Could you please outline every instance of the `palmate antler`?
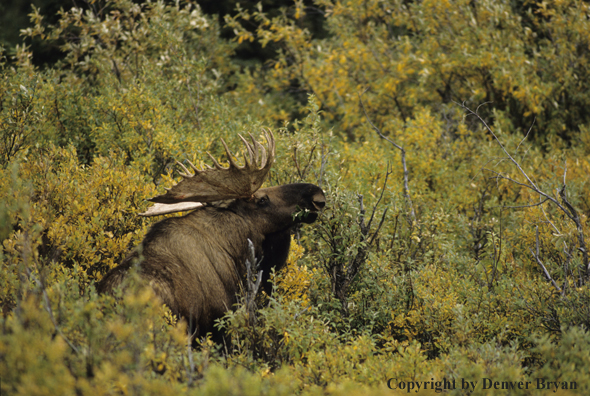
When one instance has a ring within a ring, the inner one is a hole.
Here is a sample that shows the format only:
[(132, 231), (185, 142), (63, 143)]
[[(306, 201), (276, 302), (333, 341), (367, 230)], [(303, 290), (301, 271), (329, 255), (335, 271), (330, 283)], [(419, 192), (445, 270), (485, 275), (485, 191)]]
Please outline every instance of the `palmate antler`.
[(185, 172), (180, 174), (184, 179), (169, 189), (165, 194), (154, 197), (150, 201), (156, 203), (141, 216), (151, 216), (195, 209), (204, 203), (223, 200), (249, 197), (261, 187), (274, 161), (275, 155), (275, 148), (274, 137), (271, 131), (267, 129), (262, 129), (268, 144), (268, 150), (249, 133), (252, 143), (250, 143), (240, 135), (248, 154), (244, 154), (244, 165), (240, 166), (235, 163), (234, 156), (221, 138), (221, 141), (225, 149), (229, 162), (229, 168), (222, 167), (212, 155), (207, 153), (213, 162), (214, 167), (207, 165), (205, 169), (199, 169), (189, 161), (187, 161), (194, 172), (193, 176), (182, 163), (176, 162)]

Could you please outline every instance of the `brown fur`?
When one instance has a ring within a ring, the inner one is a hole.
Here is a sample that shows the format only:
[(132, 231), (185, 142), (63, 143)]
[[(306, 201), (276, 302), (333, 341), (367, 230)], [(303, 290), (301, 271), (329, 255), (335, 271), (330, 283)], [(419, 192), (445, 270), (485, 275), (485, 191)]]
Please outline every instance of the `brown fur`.
[[(142, 242), (141, 253), (143, 257), (139, 270), (142, 277), (147, 280), (157, 294), (172, 312), (186, 319), (197, 337), (214, 330), (214, 321), (219, 318), (236, 303), (236, 295), (239, 291), (246, 272), (245, 262), (248, 252), (248, 238), (253, 242), (257, 258), (263, 258), (260, 268), (263, 272), (263, 285), (267, 286), (271, 267), (279, 269), (285, 264), (289, 250), (291, 229), (298, 223), (312, 223), (317, 217), (317, 213), (325, 204), (324, 192), (316, 185), (300, 183), (260, 189), (249, 199), (236, 199), (225, 207), (204, 206), (184, 216), (167, 218), (153, 225)], [(120, 285), (132, 263), (140, 254), (136, 251), (126, 258), (123, 263), (109, 272), (98, 284), (98, 292), (109, 292)], [(304, 209), (308, 211), (302, 216), (293, 216)]]

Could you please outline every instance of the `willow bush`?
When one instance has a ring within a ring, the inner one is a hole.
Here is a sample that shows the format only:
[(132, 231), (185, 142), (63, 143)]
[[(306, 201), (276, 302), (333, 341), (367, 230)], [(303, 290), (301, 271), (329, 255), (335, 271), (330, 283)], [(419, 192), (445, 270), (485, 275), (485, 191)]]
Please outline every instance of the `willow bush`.
[[(590, 382), (588, 353), (590, 292), (586, 248), (590, 166), (587, 112), (587, 6), (580, 2), (504, 2), (298, 1), (268, 15), (264, 6), (240, 7), (224, 21), (235, 37), (222, 39), (220, 24), (193, 2), (101, 0), (61, 11), (55, 24), (46, 23), (43, 10), (32, 8), (31, 22), (14, 57), (0, 55), (0, 226), (2, 274), (0, 278), (0, 391), (24, 395), (231, 394), (307, 395), (439, 393), (445, 381), (457, 385), (447, 392), (463, 395), (468, 381), (474, 394), (490, 394), (489, 381), (507, 384), (530, 381), (530, 389), (512, 388), (514, 394), (547, 394), (549, 383), (562, 394), (588, 394)], [(295, 230), (287, 268), (273, 275), (273, 295), (259, 295), (255, 322), (240, 305), (217, 323), (227, 334), (224, 345), (205, 338), (191, 343), (184, 322), (172, 316), (137, 276), (132, 275), (126, 292), (113, 296), (97, 295), (94, 284), (139, 242), (154, 219), (139, 218), (149, 199), (179, 179), (173, 161), (207, 162), (206, 152), (225, 162), (220, 136), (233, 148), (240, 145), (237, 133), (259, 135), (262, 126), (273, 128), (277, 142), (276, 160), (267, 185), (310, 181), (323, 187), (329, 202), (316, 223)], [(34, 66), (35, 54), (28, 45), (32, 39), (61, 48), (61, 60), (42, 69)], [(235, 59), (241, 44), (255, 40), (274, 54), (264, 65)], [(320, 16), (324, 35), (308, 27)], [(486, 126), (464, 106), (478, 112)]]

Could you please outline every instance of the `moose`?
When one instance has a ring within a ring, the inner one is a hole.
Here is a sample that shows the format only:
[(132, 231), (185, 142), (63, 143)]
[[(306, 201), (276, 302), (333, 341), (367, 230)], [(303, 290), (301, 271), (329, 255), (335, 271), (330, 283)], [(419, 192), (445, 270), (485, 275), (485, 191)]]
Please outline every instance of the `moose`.
[(267, 129), (263, 130), (268, 146), (268, 150), (250, 134), (251, 143), (239, 135), (246, 149), (243, 166), (238, 165), (225, 142), (221, 138), (230, 166), (223, 168), (210, 153), (214, 166), (205, 165), (201, 170), (188, 161), (194, 175), (180, 162), (182, 180), (164, 193), (149, 200), (155, 204), (140, 215), (151, 216), (193, 210), (184, 216), (167, 218), (154, 224), (143, 239), (140, 247), (127, 256), (120, 265), (110, 270), (97, 285), (98, 293), (109, 293), (121, 285), (131, 267), (138, 264), (140, 277), (146, 280), (160, 299), (178, 316), (186, 320), (194, 337), (200, 337), (209, 332), (215, 333), (214, 322), (234, 306), (247, 271), (246, 260), (249, 255), (249, 239), (253, 245), (256, 257), (262, 258), (258, 268), (263, 271), (262, 283), (267, 286), (272, 267), (278, 270), (287, 262), (292, 229), (299, 223), (314, 223), (327, 200), (322, 189), (314, 184), (300, 183), (264, 188), (260, 188), (275, 159), (275, 145), (273, 133)]

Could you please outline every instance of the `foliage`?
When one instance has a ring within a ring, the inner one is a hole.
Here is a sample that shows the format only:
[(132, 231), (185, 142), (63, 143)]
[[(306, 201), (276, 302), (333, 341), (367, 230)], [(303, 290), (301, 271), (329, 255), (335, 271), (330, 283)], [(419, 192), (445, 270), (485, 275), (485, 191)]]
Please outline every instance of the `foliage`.
[[(534, 119), (538, 127), (532, 132), (543, 137), (554, 134), (572, 139), (581, 126), (588, 122), (584, 110), (588, 100), (585, 76), (588, 68), (587, 20), (588, 6), (584, 2), (570, 1), (553, 3), (529, 1), (521, 2), (499, 1), (430, 1), (420, 2), (388, 1), (345, 2), (316, 0), (313, 7), (305, 7), (302, 2), (294, 2), (295, 13), (270, 17), (262, 9), (251, 11), (243, 9), (235, 16), (226, 18), (227, 22), (235, 31), (239, 41), (258, 40), (263, 46), (272, 43), (279, 46), (278, 55), (272, 62), (272, 71), (264, 75), (269, 89), (283, 90), (299, 86), (311, 91), (318, 97), (330, 118), (351, 136), (358, 135), (357, 128), (364, 123), (361, 111), (357, 105), (357, 95), (370, 87), (364, 98), (378, 125), (387, 133), (394, 133), (395, 127), (390, 124), (392, 114), (404, 120), (411, 118), (424, 107), (433, 108), (442, 117), (452, 120), (452, 101), (476, 104), (492, 100), (495, 109), (494, 120), (507, 122), (515, 131), (526, 132)], [(315, 38), (301, 20), (317, 9), (325, 15), (325, 27), (329, 33), (328, 38)], [(247, 29), (253, 20), (257, 30)]]
[[(0, 305), (0, 393), (29, 395), (58, 394), (257, 394), (282, 395), (407, 394), (409, 383), (455, 381), (451, 394), (463, 394), (462, 380), (478, 382), (472, 394), (490, 394), (482, 379), (505, 383), (545, 380), (569, 386), (559, 394), (586, 394), (590, 385), (588, 343), (590, 300), (587, 243), (590, 206), (589, 173), (587, 4), (580, 2), (435, 1), (293, 2), (291, 6), (268, 13), (264, 7), (239, 8), (225, 21), (236, 37), (222, 39), (218, 22), (204, 14), (195, 2), (100, 0), (49, 15), (34, 7), (23, 44), (0, 56)], [(217, 323), (226, 335), (224, 344), (190, 339), (184, 322), (172, 316), (135, 274), (130, 277), (129, 292), (113, 296), (97, 295), (94, 284), (141, 241), (152, 220), (139, 217), (148, 200), (175, 182), (174, 160), (203, 163), (207, 153), (223, 159), (222, 136), (231, 148), (239, 146), (238, 133), (259, 136), (262, 125), (274, 129), (277, 159), (266, 184), (305, 182), (320, 184), (329, 200), (317, 222), (294, 230), (287, 267), (273, 275), (273, 295), (258, 295), (254, 321), (249, 302), (239, 304)], [(32, 62), (39, 54), (28, 45), (32, 38), (62, 51), (61, 60), (41, 70)], [(267, 46), (267, 64), (244, 63), (234, 59), (244, 42)], [(513, 394), (546, 394), (548, 389), (510, 389)], [(326, 35), (310, 28), (311, 18), (321, 17)]]

